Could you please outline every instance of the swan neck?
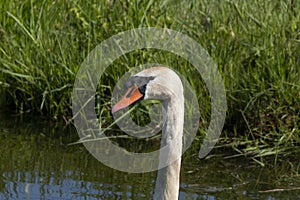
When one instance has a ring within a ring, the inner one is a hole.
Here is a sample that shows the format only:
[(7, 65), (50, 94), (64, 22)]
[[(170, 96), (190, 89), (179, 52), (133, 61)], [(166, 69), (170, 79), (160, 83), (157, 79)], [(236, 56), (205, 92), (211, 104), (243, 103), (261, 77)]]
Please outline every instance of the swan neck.
[(183, 132), (184, 112), (184, 104), (183, 95), (178, 98), (172, 98), (168, 101), (162, 102), (164, 119), (165, 122), (163, 126), (162, 134), (161, 147), (167, 147), (167, 153), (160, 151), (160, 165), (168, 160), (169, 165), (159, 170), (156, 182), (156, 186), (154, 195), (154, 199), (178, 199), (180, 179), (181, 156), (182, 150), (182, 136)]

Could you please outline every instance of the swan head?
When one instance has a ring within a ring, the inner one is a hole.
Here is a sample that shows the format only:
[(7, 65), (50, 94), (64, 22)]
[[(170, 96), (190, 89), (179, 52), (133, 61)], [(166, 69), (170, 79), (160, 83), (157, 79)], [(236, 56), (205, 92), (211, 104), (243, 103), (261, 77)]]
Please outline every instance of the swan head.
[(176, 73), (172, 70), (166, 67), (153, 67), (144, 70), (131, 77), (125, 82), (124, 87), (127, 91), (120, 101), (115, 104), (110, 112), (114, 113), (138, 101), (143, 99), (167, 101), (171, 99), (176, 99), (181, 98), (183, 91), (183, 87), (180, 79)]

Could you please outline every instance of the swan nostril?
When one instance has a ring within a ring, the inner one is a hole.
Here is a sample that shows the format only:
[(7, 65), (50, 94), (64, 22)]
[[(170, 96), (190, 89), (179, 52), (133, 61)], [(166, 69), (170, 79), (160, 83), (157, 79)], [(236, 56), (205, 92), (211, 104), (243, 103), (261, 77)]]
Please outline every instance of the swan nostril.
[(128, 98), (130, 98), (131, 97), (133, 93), (135, 88), (131, 88), (130, 90), (125, 97)]

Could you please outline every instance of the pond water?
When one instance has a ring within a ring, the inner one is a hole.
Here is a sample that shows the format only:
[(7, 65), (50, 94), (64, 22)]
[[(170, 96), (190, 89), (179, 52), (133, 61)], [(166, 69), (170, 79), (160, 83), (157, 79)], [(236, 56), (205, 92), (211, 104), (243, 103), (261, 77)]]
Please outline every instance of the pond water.
[[(155, 184), (156, 172), (137, 174), (123, 173), (105, 166), (88, 153), (82, 144), (69, 146), (67, 144), (78, 139), (75, 129), (71, 127), (67, 128), (63, 126), (36, 119), (23, 119), (19, 117), (10, 117), (1, 115), (0, 120), (0, 199), (45, 199), (49, 200), (66, 199), (151, 199)], [(183, 155), (180, 191), (180, 199), (206, 199), (210, 200), (221, 199), (266, 199), (270, 200), (285, 199), (300, 199), (299, 176), (288, 177), (291, 172), (288, 162), (277, 167), (272, 166), (262, 167), (245, 159), (225, 159), (221, 158), (204, 160), (197, 159), (196, 152), (190, 151)]]

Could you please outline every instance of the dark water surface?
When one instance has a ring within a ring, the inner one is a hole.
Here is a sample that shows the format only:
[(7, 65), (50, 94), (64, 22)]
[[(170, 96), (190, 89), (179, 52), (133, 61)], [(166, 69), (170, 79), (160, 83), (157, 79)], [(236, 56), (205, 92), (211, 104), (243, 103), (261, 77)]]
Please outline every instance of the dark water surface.
[[(131, 174), (117, 171), (103, 165), (88, 153), (81, 144), (70, 146), (65, 145), (77, 140), (77, 134), (74, 129), (36, 119), (23, 119), (19, 117), (10, 117), (3, 115), (0, 118), (0, 199), (45, 199), (49, 200), (64, 199), (151, 199), (156, 177), (156, 172), (140, 174)], [(195, 151), (190, 150), (183, 157), (181, 177), (180, 199), (206, 199), (210, 200), (221, 199), (265, 199), (269, 200), (286, 199), (300, 199), (299, 176), (290, 176), (292, 170), (288, 161), (277, 167), (263, 167), (243, 159), (220, 159), (198, 160)], [(282, 191), (267, 191), (272, 189), (285, 189)]]

